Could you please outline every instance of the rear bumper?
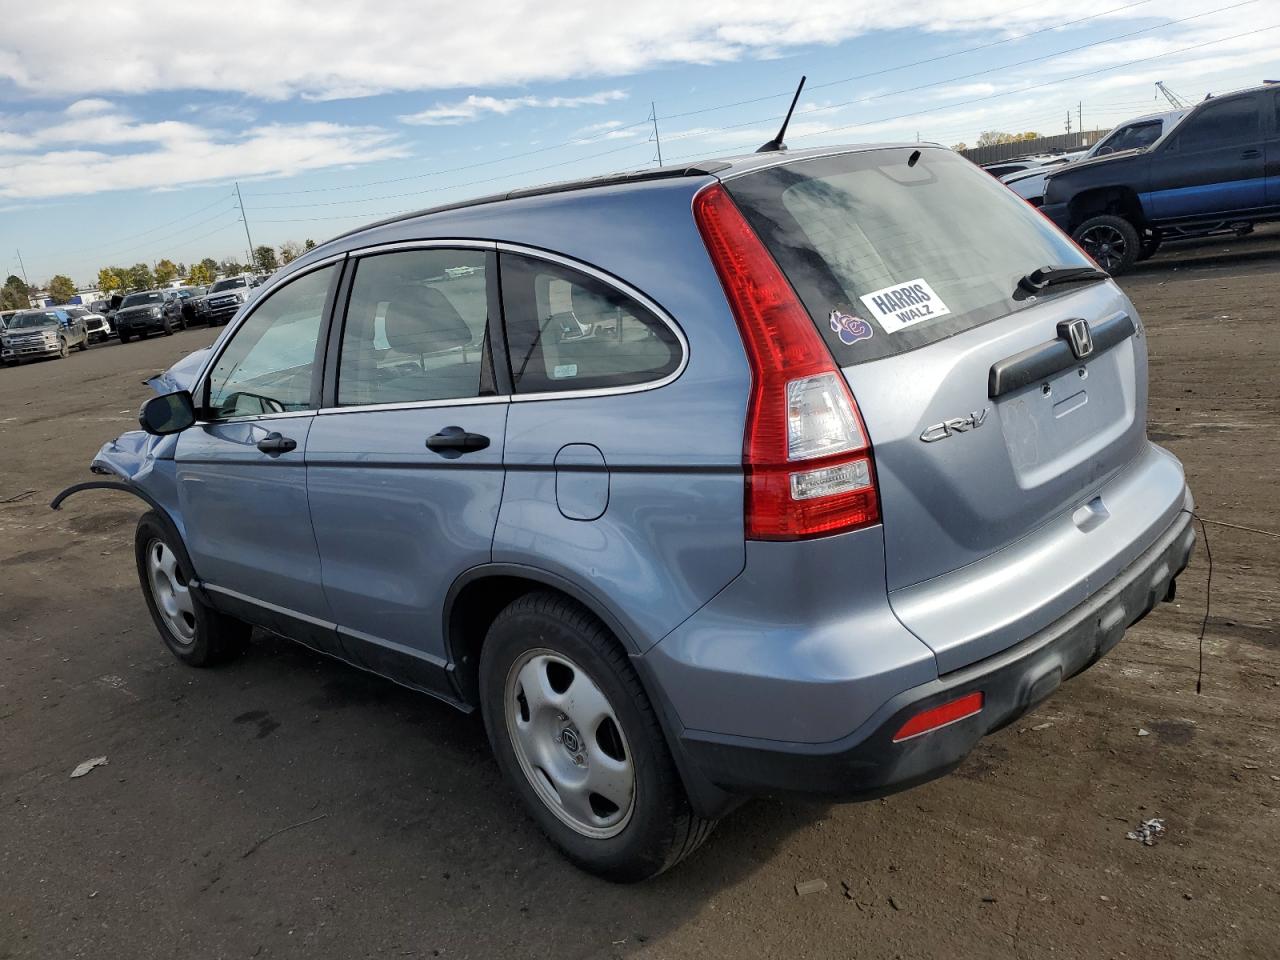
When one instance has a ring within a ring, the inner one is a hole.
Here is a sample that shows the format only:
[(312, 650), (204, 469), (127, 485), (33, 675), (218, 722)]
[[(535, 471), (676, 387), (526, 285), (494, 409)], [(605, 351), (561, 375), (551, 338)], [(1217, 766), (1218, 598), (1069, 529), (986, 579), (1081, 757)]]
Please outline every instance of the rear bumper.
[[(955, 768), (981, 737), (1009, 723), (1049, 696), (1062, 682), (1090, 666), (1117, 644), (1126, 629), (1168, 596), (1172, 582), (1187, 566), (1195, 540), (1191, 513), (1181, 510), (1156, 541), (1107, 585), (1046, 628), (1001, 653), (906, 690), (891, 698), (846, 737), (829, 743), (792, 743), (685, 730), (680, 736), (681, 759), (707, 781), (731, 793), (799, 792), (843, 799), (865, 799), (885, 795), (938, 777)], [(920, 712), (974, 692), (982, 692), (985, 701), (981, 713), (913, 739), (894, 744), (893, 738), (906, 721)]]

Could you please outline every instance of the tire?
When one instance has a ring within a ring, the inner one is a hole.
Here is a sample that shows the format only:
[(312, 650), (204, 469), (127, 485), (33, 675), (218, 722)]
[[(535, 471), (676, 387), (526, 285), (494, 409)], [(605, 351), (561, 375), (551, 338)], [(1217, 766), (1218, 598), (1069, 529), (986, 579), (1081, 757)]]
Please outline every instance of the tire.
[(174, 550), (169, 532), (154, 510), (140, 517), (135, 536), (135, 555), (142, 591), (152, 618), (165, 644), (173, 655), (192, 667), (208, 667), (231, 660), (244, 649), (252, 629), (248, 624), (222, 614), (203, 603), (189, 587), (191, 572), (187, 569), (181, 552)]
[(82, 352), (88, 350), (89, 346), (89, 339), (87, 335), (86, 335), (77, 346), (77, 349)]
[(125, 344), (129, 343), (131, 339), (131, 335), (121, 330), (118, 335), (120, 343)]
[[(716, 824), (693, 813), (657, 717), (624, 650), (599, 620), (568, 597), (545, 591), (535, 591), (517, 598), (498, 615), (487, 633), (480, 657), (480, 698), (485, 725), (499, 768), (547, 837), (579, 868), (614, 882), (637, 882), (656, 876), (698, 849)], [(575, 779), (584, 783), (596, 771), (604, 776), (598, 783), (613, 795), (573, 788)]]
[(1163, 239), (1163, 234), (1158, 230), (1152, 230), (1145, 233), (1141, 240), (1139, 251), (1136, 258), (1136, 262), (1142, 262), (1153, 256), (1160, 249)]
[(172, 321), (166, 316), (162, 321), (162, 331), (165, 336), (172, 336), (174, 332)]
[(59, 350), (58, 357), (61, 359), (67, 359), (70, 354), (70, 350), (69, 345), (65, 338), (59, 338)]
[(1097, 264), (1114, 277), (1130, 270), (1137, 261), (1141, 243), (1138, 231), (1130, 222), (1121, 217), (1109, 214), (1104, 214), (1090, 218), (1079, 225), (1072, 233), (1073, 238)]

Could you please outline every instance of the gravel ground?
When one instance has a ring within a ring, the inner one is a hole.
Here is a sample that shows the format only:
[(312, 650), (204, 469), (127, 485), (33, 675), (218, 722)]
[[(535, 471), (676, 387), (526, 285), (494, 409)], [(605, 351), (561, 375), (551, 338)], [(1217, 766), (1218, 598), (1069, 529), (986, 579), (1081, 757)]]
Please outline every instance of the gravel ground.
[[(729, 817), (693, 859), (653, 883), (625, 889), (580, 874), (551, 851), (497, 777), (478, 720), (274, 638), (260, 638), (248, 655), (223, 670), (193, 671), (172, 660), (158, 641), (139, 592), (130, 544), (140, 505), (125, 494), (82, 494), (56, 515), (45, 506), (59, 488), (82, 479), (100, 442), (130, 427), (147, 377), (214, 336), (198, 330), (0, 372), (0, 957), (753, 957), (1275, 957), (1280, 937), (1280, 757), (1277, 749), (1280, 540), (1221, 526), (1208, 527), (1215, 563), (1203, 694), (1196, 695), (1197, 635), (1206, 597), (1203, 541), (1173, 603), (1160, 606), (1111, 655), (1020, 722), (986, 739), (954, 776), (879, 802), (841, 806), (762, 799)], [(1204, 517), (1278, 532), (1280, 228), (1170, 249), (1124, 280), (1150, 331), (1152, 436), (1183, 459)], [(1164, 818), (1168, 833), (1150, 848), (1125, 837), (1148, 817)], [(77, 762), (105, 754), (109, 764), (69, 780)], [(796, 883), (823, 879), (826, 890), (797, 897)]]

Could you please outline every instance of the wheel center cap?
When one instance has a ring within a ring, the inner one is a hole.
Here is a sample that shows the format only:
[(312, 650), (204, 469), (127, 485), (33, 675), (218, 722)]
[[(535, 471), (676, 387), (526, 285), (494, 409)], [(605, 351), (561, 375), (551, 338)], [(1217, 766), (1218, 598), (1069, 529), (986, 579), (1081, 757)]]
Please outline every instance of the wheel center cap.
[(571, 727), (567, 727), (561, 732), (560, 739), (561, 743), (568, 752), (572, 754), (578, 754), (581, 750), (581, 740), (576, 730)]

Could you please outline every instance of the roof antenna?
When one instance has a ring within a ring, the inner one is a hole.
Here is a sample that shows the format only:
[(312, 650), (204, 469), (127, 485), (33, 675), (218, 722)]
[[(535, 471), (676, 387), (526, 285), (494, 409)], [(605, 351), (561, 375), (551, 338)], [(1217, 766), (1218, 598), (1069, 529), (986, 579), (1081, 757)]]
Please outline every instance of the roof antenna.
[(756, 152), (775, 152), (787, 150), (784, 141), (784, 137), (791, 118), (806, 80), (803, 74), (785, 118), (776, 137), (759, 147)]

